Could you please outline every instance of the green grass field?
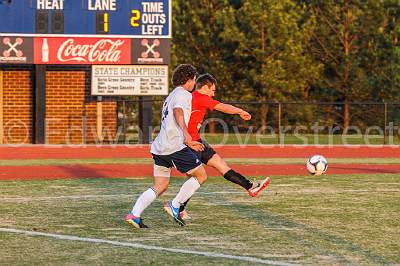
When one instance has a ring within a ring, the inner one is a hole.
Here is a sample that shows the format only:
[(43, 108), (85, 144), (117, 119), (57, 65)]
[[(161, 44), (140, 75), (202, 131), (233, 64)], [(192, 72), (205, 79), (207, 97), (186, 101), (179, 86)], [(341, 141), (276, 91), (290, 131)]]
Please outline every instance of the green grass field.
[[(183, 182), (182, 178), (173, 178), (168, 192), (152, 204), (142, 216), (151, 229), (134, 230), (124, 223), (123, 218), (138, 195), (152, 184), (152, 178), (134, 179), (91, 179), (36, 181), (0, 181), (0, 227), (55, 234), (115, 241), (119, 243), (131, 243), (145, 245), (140, 247), (133, 247), (116, 245), (111, 242), (98, 244), (75, 240), (58, 239), (50, 236), (28, 236), (24, 234), (0, 231), (0, 265), (119, 265), (123, 264), (186, 265), (246, 265), (258, 263), (232, 258), (216, 258), (206, 252), (201, 255), (178, 253), (159, 248), (174, 248), (186, 251), (211, 252), (219, 254), (242, 256), (259, 259), (267, 263), (279, 265), (294, 264), (312, 264), (316, 265), (355, 264), (371, 265), (400, 263), (400, 175), (376, 174), (372, 175), (329, 175), (321, 177), (302, 176), (286, 176), (274, 177), (270, 187), (258, 198), (250, 198), (242, 190), (218, 177), (211, 177), (189, 204), (189, 211), (194, 218), (184, 227), (179, 227), (162, 212), (162, 202), (173, 197)], [(148, 246), (155, 246), (157, 250), (146, 250)]]

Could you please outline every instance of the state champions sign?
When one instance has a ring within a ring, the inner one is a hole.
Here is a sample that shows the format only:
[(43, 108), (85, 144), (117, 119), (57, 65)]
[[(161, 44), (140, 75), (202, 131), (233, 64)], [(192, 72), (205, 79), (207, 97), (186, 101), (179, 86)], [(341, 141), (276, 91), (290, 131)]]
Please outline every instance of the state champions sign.
[(122, 38), (74, 38), (34, 38), (34, 45), (35, 49), (34, 56), (34, 63), (37, 64), (130, 64), (131, 60), (131, 40)]

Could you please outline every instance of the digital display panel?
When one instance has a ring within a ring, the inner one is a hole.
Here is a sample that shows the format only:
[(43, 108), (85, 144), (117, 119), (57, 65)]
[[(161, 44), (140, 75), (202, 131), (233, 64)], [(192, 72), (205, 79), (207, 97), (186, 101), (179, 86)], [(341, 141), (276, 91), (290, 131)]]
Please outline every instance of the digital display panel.
[(39, 35), (68, 36), (96, 35), (98, 37), (124, 37), (139, 38), (143, 37), (164, 38), (171, 38), (171, 0), (7, 0), (5, 1), (0, 1), (0, 34), (3, 36), (35, 36)]

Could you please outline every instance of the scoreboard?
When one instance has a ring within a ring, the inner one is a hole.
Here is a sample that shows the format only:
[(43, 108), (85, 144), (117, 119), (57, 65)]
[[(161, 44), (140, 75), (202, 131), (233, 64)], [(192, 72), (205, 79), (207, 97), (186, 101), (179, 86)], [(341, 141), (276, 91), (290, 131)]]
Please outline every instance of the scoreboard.
[[(167, 66), (170, 62), (170, 53), (172, 32), (171, 25), (172, 0), (0, 0), (0, 64), (37, 64), (92, 65), (92, 70), (102, 71), (111, 69), (121, 74), (116, 76), (105, 75), (99, 76), (93, 86), (92, 91), (94, 95), (158, 95), (168, 93)], [(129, 85), (125, 85), (127, 77), (123, 76), (121, 71), (130, 68), (137, 72), (148, 73), (141, 75), (130, 75), (130, 79), (136, 81)], [(125, 65), (134, 65), (129, 67)]]
[(171, 20), (171, 0), (0, 0), (0, 63), (10, 64), (90, 64), (94, 65), (127, 64), (169, 64), (170, 60)]
[(0, 0), (0, 32), (3, 35), (8, 35), (32, 36), (40, 34), (47, 34), (68, 36), (69, 35), (95, 35), (99, 36), (104, 35), (111, 37), (129, 36), (133, 38), (145, 36), (161, 38), (171, 38), (171, 5), (170, 0)]

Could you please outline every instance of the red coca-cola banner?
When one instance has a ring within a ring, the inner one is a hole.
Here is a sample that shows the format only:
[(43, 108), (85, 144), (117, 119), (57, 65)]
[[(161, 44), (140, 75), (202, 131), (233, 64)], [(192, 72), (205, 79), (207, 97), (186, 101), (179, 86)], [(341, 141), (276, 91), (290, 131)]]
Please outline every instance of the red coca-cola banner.
[(34, 64), (97, 64), (131, 64), (131, 40), (124, 38), (74, 38), (34, 38)]

